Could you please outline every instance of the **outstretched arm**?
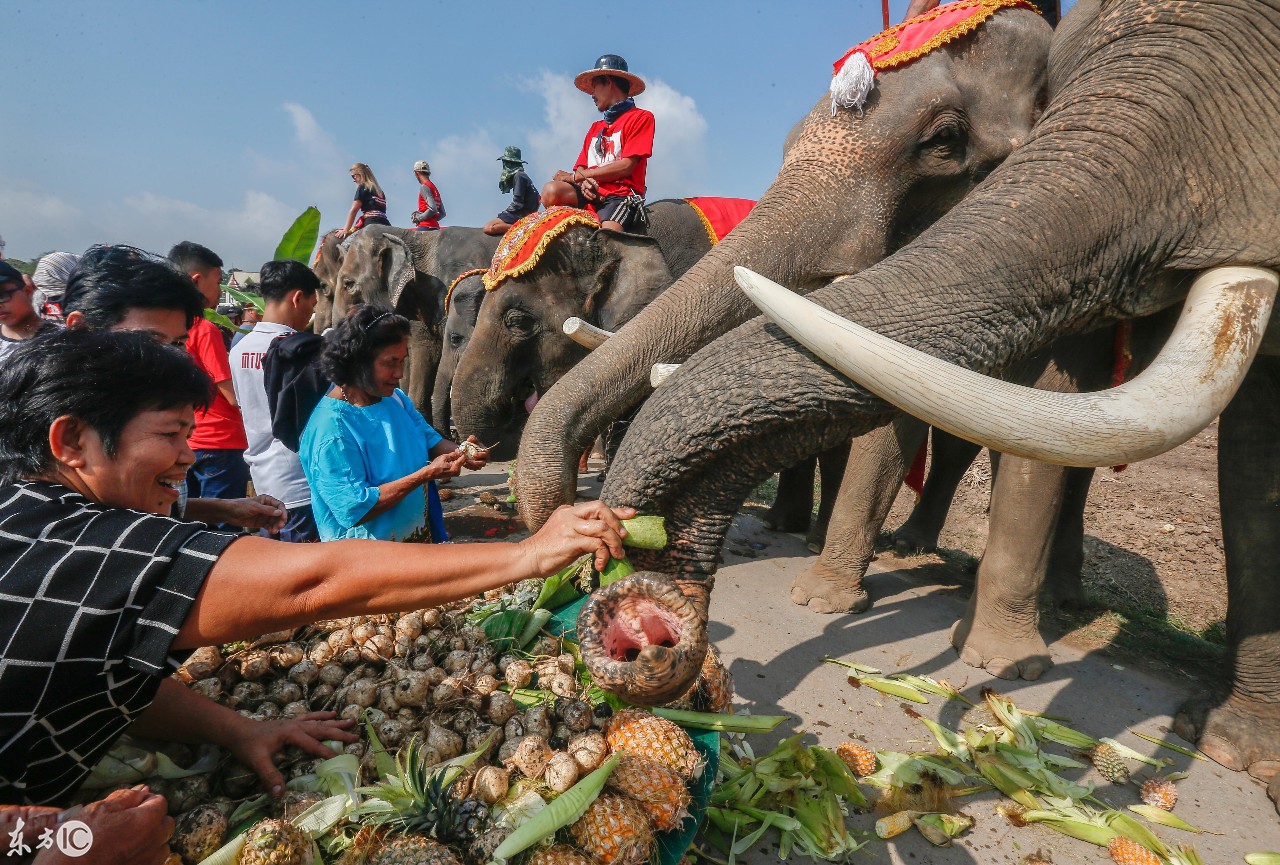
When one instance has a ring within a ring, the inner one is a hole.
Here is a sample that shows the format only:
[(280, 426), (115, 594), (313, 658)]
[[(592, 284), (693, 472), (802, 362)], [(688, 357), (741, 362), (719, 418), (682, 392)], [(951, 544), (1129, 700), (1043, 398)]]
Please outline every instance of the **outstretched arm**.
[(173, 644), (175, 650), (229, 642), (329, 618), (407, 611), (451, 602), (529, 578), (549, 575), (585, 554), (593, 554), (597, 568), (603, 568), (611, 557), (624, 557), (621, 520), (635, 515), (632, 508), (611, 509), (599, 502), (584, 502), (572, 507), (562, 506), (535, 535), (518, 543), (490, 543), (426, 545), (348, 539), (320, 544), (284, 544), (263, 538), (244, 537), (232, 542), (214, 564)]

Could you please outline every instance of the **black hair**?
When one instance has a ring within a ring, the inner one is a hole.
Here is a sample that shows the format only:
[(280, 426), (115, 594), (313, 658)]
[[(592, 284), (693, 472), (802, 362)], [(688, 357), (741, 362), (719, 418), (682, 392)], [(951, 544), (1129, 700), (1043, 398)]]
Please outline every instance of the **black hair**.
[(300, 290), (307, 297), (313, 296), (320, 290), (320, 280), (313, 271), (297, 260), (272, 260), (262, 265), (260, 271), (259, 292), (265, 301), (276, 302), (283, 300), (294, 290)]
[(196, 318), (203, 315), (204, 299), (189, 277), (164, 260), (131, 247), (93, 247), (85, 254), (68, 281), (63, 300), (64, 315), (76, 311), (81, 312), (88, 327), (105, 330), (115, 326), (135, 308), (183, 311), (188, 329)]
[(206, 247), (190, 241), (183, 241), (172, 247), (167, 256), (183, 273), (191, 273), (192, 271), (223, 267), (223, 262), (221, 258)]
[(7, 484), (46, 474), (54, 468), (54, 458), (49, 445), (49, 430), (56, 419), (69, 414), (98, 432), (107, 455), (114, 458), (124, 426), (144, 411), (169, 409), (187, 404), (206, 409), (212, 398), (212, 382), (185, 350), (163, 345), (143, 333), (76, 329), (61, 331), (26, 341), (11, 353), (0, 373), (0, 483)]
[(326, 337), (321, 362), (322, 370), (327, 377), (339, 386), (351, 385), (370, 393), (377, 391), (373, 376), (373, 360), (382, 349), (408, 339), (410, 332), (410, 325), (407, 319), (394, 313), (390, 308), (375, 303), (354, 306)]
[(624, 96), (629, 96), (632, 84), (628, 79), (618, 76), (612, 76), (606, 76), (623, 92)]

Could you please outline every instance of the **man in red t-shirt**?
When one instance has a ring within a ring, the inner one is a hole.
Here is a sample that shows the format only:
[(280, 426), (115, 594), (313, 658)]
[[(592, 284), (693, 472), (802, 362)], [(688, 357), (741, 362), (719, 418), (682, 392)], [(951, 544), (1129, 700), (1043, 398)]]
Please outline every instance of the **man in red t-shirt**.
[(646, 166), (652, 151), (655, 125), (653, 114), (635, 106), (634, 97), (646, 89), (643, 80), (629, 71), (625, 60), (617, 55), (607, 54), (600, 57), (593, 68), (575, 76), (575, 87), (591, 95), (597, 109), (605, 116), (590, 127), (573, 171), (557, 171), (542, 191), (542, 203), (547, 207), (557, 205), (593, 207), (603, 227), (618, 231), (646, 232), (647, 226), (644, 205)]
[[(244, 498), (249, 481), (249, 471), (244, 459), (247, 440), (240, 411), (233, 387), (227, 349), (221, 333), (211, 321), (201, 317), (195, 319), (188, 333), (187, 348), (200, 368), (208, 374), (213, 384), (213, 401), (208, 408), (195, 413), (195, 427), (188, 442), (197, 457), (188, 474), (188, 491), (191, 498)], [(169, 259), (181, 272), (189, 275), (204, 299), (206, 308), (215, 308), (221, 296), (222, 260), (208, 248), (185, 240), (170, 249)], [(231, 526), (218, 526), (231, 530)]]

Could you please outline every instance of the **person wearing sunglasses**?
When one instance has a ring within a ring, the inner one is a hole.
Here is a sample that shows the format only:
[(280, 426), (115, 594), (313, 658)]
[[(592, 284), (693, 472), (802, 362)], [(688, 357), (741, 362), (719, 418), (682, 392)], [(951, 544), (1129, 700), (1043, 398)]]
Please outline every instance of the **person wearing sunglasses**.
[(35, 286), (27, 277), (7, 262), (0, 261), (0, 365), (23, 342), (41, 334), (58, 330), (56, 325), (41, 319), (36, 310), (33, 301)]

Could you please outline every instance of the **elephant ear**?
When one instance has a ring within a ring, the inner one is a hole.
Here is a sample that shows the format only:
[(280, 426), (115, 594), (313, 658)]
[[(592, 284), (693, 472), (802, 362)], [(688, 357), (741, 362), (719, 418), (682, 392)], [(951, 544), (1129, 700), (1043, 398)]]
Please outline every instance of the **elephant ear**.
[(672, 276), (657, 241), (650, 237), (599, 229), (594, 241), (600, 248), (602, 264), (583, 307), (587, 317), (609, 330), (616, 330), (636, 314), (672, 282)]
[(404, 240), (396, 235), (388, 233), (381, 236), (386, 245), (380, 253), (383, 283), (387, 287), (391, 308), (396, 310), (405, 289), (415, 278), (415, 270), (412, 256)]

